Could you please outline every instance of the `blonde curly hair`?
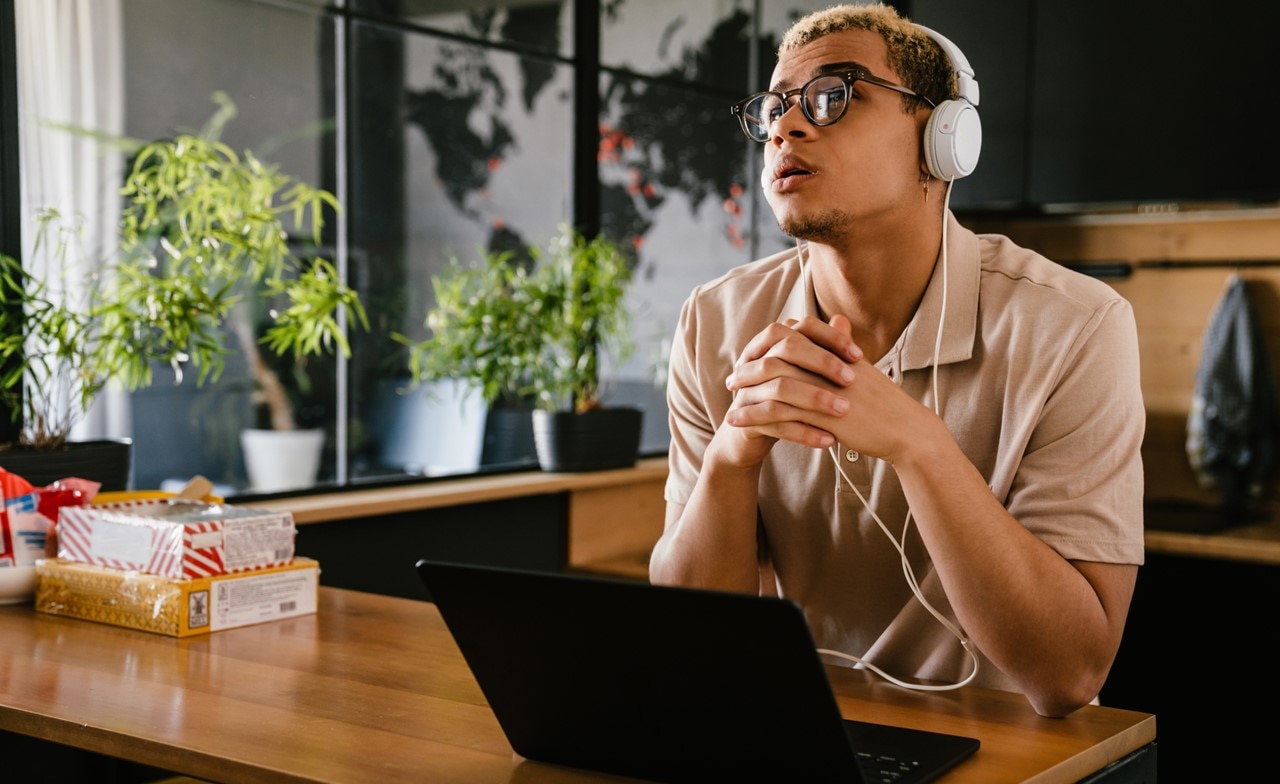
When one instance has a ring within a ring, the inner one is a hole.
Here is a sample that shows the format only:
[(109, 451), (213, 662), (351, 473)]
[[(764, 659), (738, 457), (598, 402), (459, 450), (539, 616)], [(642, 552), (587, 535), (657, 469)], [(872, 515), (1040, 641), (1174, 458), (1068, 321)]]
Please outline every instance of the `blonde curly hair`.
[[(846, 30), (866, 30), (881, 36), (887, 44), (889, 64), (901, 79), (903, 85), (928, 98), (936, 104), (958, 97), (957, 80), (949, 60), (938, 44), (916, 25), (889, 6), (874, 3), (865, 5), (851, 4), (836, 5), (809, 14), (796, 21), (786, 32), (777, 51), (778, 56), (803, 46), (825, 35)], [(915, 108), (912, 98), (904, 96), (904, 108)]]

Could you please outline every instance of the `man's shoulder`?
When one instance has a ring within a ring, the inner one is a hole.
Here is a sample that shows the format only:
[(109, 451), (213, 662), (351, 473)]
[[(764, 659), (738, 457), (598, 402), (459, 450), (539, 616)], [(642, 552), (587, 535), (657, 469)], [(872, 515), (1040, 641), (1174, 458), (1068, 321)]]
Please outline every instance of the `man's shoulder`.
[(1116, 290), (1101, 280), (1078, 271), (1046, 257), (1033, 249), (1020, 245), (1009, 237), (999, 234), (976, 234), (984, 283), (994, 280), (1003, 280), (1020, 289), (1031, 288), (1047, 295), (1054, 294), (1076, 302), (1083, 307), (1094, 309), (1108, 302), (1123, 298)]
[(731, 268), (719, 276), (697, 286), (690, 297), (697, 299), (720, 298), (734, 298), (742, 296), (744, 292), (751, 292), (751, 299), (768, 292), (774, 292), (785, 298), (791, 286), (799, 275), (796, 248), (789, 248)]

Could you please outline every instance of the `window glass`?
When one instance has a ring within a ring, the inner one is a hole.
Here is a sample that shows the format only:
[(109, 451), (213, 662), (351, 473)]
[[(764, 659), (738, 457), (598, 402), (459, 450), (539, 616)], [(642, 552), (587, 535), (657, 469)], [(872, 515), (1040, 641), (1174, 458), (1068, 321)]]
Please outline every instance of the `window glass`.
[[(318, 428), (324, 436), (319, 468), (293, 490), (403, 481), (426, 476), (536, 468), (530, 426), (486, 409), (457, 385), (410, 388), (405, 348), (392, 336), (425, 337), (424, 317), (434, 303), (430, 279), (452, 259), (476, 260), (483, 250), (543, 245), (574, 214), (576, 185), (597, 172), (574, 170), (574, 144), (596, 147), (601, 231), (624, 245), (635, 268), (629, 297), (637, 347), (630, 360), (605, 368), (605, 403), (636, 404), (646, 411), (642, 454), (664, 454), (669, 438), (663, 386), (666, 356), (682, 302), (692, 288), (756, 256), (786, 246), (759, 194), (759, 150), (741, 137), (728, 106), (759, 85), (753, 66), (767, 77), (772, 60), (770, 36), (805, 9), (754, 0), (683, 3), (666, 0), (532, 0), (484, 3), (459, 0), (102, 0), (73, 23), (50, 13), (42, 22), (66, 26), (62, 52), (40, 50), (47, 29), (19, 45), (19, 80), (29, 95), (56, 96), (63, 106), (106, 106), (102, 116), (52, 112), (23, 117), (24, 254), (30, 252), (33, 204), (75, 192), (70, 209), (96, 214), (98, 240), (89, 253), (101, 260), (114, 250), (128, 155), (92, 145), (71, 150), (53, 143), (77, 123), (106, 137), (148, 141), (202, 128), (218, 109), (218, 94), (236, 107), (220, 138), (234, 150), (251, 152), (289, 176), (338, 194), (343, 210), (327, 222), (319, 251), (339, 265), (369, 312), (370, 330), (352, 330), (352, 358), (326, 356), (295, 364), (260, 355), (285, 389), (299, 428)], [(190, 372), (179, 381), (163, 366), (149, 388), (106, 395), (79, 437), (125, 436), (134, 439), (134, 488), (173, 487), (200, 473), (215, 481), (219, 494), (235, 497), (282, 491), (252, 483), (240, 433), (266, 424), (253, 360), (229, 334), (233, 350), (219, 379), (199, 385)], [(580, 66), (599, 78), (599, 135), (575, 143), (575, 73)], [(574, 63), (572, 36), (581, 13), (600, 14), (600, 63)], [(103, 157), (88, 180), (63, 174), (96, 154)], [(76, 23), (94, 32), (92, 52), (77, 44)], [(41, 0), (18, 0), (18, 19), (43, 7)], [(248, 314), (251, 332), (262, 314)]]
[(669, 437), (663, 392), (666, 356), (683, 301), (693, 288), (750, 259), (753, 245), (751, 214), (755, 190), (745, 161), (749, 150), (724, 97), (655, 80), (607, 73), (602, 76), (599, 164), (602, 231), (632, 251), (635, 265), (628, 301), (634, 324), (636, 350), (628, 363), (614, 370), (616, 397), (639, 405), (646, 411), (642, 450), (665, 451)]
[(638, 348), (630, 361), (616, 371), (616, 397), (638, 403), (646, 412), (642, 449), (664, 452), (669, 440), (663, 386), (666, 360), (681, 304), (693, 288), (756, 256), (760, 245), (761, 209), (756, 152), (742, 136), (728, 107), (749, 90), (756, 3), (731, 1), (691, 4), (665, 0), (646, 2), (621, 0), (601, 6), (601, 110), (599, 164), (602, 230), (635, 250), (635, 279), (629, 295)]
[(709, 0), (693, 3), (682, 0), (616, 0), (602, 4), (600, 58), (602, 67), (625, 70), (634, 74), (663, 77), (727, 90), (730, 94), (746, 90), (749, 82), (749, 42), (753, 31), (755, 2), (751, 0)]
[[(430, 279), (452, 259), (476, 262), (482, 249), (511, 249), (544, 244), (571, 215), (572, 70), (563, 64), (423, 32), (362, 23), (354, 26), (352, 76), (351, 253), (369, 273), (363, 292), (379, 319), (374, 333), (362, 337), (352, 370), (352, 416), (361, 437), (352, 443), (353, 478), (470, 472), (486, 467), (537, 464), (530, 439), (522, 450), (484, 449), (484, 418), (475, 413), (475, 402), (448, 390), (409, 390), (405, 358), (387, 333), (396, 332), (418, 340), (424, 336), (426, 311), (434, 304)], [(461, 428), (458, 420), (468, 420), (475, 427)]]
[(520, 50), (567, 57), (572, 54), (574, 0), (349, 0), (351, 9), (385, 21), (409, 24), (424, 29), (511, 47)]
[[(160, 0), (122, 0), (124, 135), (144, 142), (203, 127), (218, 108), (211, 96), (220, 91), (234, 103), (236, 114), (226, 125), (221, 139), (240, 154), (247, 150), (291, 177), (332, 190), (334, 117), (329, 87), (333, 82), (333, 21), (322, 13), (291, 7), (224, 0), (193, 0), (179, 4)], [(240, 443), (241, 430), (264, 425), (260, 392), (243, 347), (233, 337), (226, 368), (216, 382), (198, 386), (190, 372), (177, 384), (168, 368), (157, 368), (155, 383), (128, 396), (128, 434), (134, 441), (134, 487), (155, 488), (203, 474), (232, 494), (250, 489)], [(313, 482), (332, 482), (337, 473), (334, 444), (342, 422), (338, 416), (336, 359), (324, 358), (293, 367), (265, 353), (262, 360), (280, 376), (300, 428), (319, 428), (326, 434), (320, 466)], [(244, 312), (255, 325), (261, 312)]]

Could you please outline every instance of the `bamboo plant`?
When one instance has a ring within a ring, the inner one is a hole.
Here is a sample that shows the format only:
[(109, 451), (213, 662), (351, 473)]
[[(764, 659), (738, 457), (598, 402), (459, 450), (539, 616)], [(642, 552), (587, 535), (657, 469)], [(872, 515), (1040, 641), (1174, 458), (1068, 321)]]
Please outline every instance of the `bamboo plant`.
[[(347, 317), (367, 329), (367, 317), (356, 292), (341, 281), (332, 262), (318, 256), (303, 257), (294, 251), (294, 234), (319, 243), (327, 213), (341, 209), (334, 195), (288, 176), (248, 151), (238, 153), (220, 140), (221, 130), (237, 111), (228, 97), (218, 92), (214, 97), (220, 108), (202, 130), (151, 142), (138, 149), (125, 185), (118, 255), (74, 298), (56, 281), (26, 276), (15, 260), (5, 258), (0, 269), (0, 389), (16, 417), (22, 416), (21, 445), (43, 449), (60, 445), (108, 383), (117, 382), (132, 390), (152, 384), (155, 366), (167, 366), (180, 382), (187, 367), (194, 369), (199, 384), (220, 377), (226, 357), (234, 351), (229, 336), (236, 334), (262, 389), (276, 392), (263, 400), (277, 409), (271, 419), (277, 428), (292, 427), (292, 409), (275, 375), (260, 358), (259, 349), (300, 358), (330, 352), (351, 353), (344, 322)], [(270, 324), (260, 337), (243, 327), (251, 303), (283, 301), (284, 306), (270, 310)], [(46, 212), (40, 225), (47, 236), (61, 216)]]

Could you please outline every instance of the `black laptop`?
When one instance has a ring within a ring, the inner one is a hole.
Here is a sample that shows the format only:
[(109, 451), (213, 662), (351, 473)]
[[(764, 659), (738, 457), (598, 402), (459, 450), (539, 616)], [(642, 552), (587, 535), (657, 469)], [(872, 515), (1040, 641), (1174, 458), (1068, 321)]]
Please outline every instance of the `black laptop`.
[(974, 753), (980, 745), (976, 739), (842, 719), (822, 663), (800, 608), (790, 600), (647, 584), (603, 577), (537, 572), (419, 560), (417, 570), (516, 753), (528, 759), (661, 782), (766, 781), (917, 782), (930, 781)]

